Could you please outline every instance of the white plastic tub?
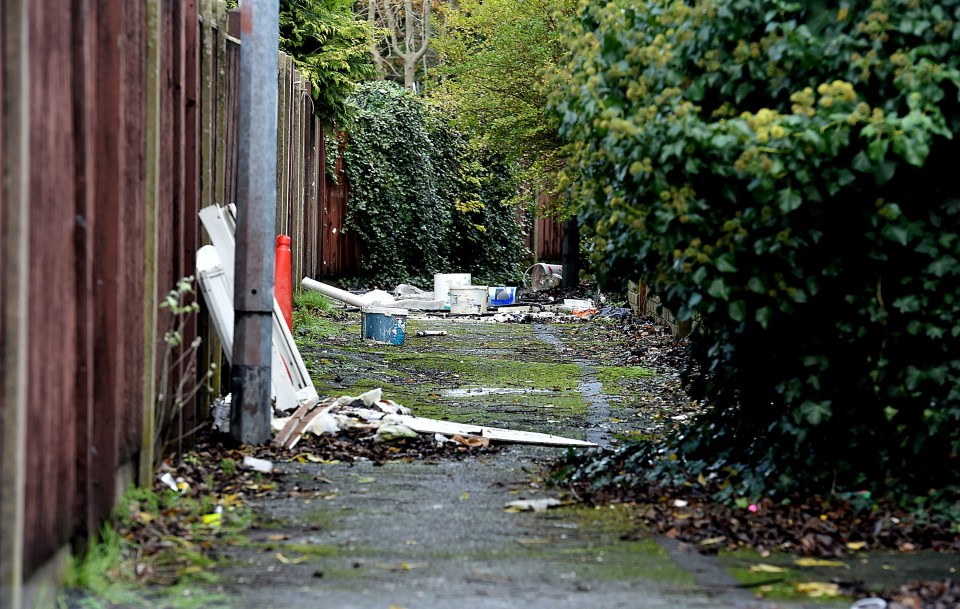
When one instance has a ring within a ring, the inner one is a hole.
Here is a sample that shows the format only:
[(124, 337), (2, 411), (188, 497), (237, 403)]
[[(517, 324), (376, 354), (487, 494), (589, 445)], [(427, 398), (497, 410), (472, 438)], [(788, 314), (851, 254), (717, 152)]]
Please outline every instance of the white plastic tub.
[(456, 286), (470, 286), (472, 279), (471, 273), (439, 273), (434, 275), (434, 300), (439, 301), (443, 301), (443, 308), (450, 309), (450, 301), (449, 288)]
[(449, 288), (450, 300), (450, 312), (456, 314), (479, 314), (487, 312), (488, 286), (453, 286)]

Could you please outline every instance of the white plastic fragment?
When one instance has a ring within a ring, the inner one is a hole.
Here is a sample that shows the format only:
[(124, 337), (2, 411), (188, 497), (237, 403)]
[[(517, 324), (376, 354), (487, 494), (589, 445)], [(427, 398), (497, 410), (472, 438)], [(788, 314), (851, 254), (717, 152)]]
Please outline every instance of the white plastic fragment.
[(273, 469), (273, 464), (271, 461), (248, 456), (245, 456), (243, 462), (243, 468), (250, 469), (262, 473), (272, 473)]
[(166, 472), (159, 476), (159, 480), (164, 484), (174, 491), (179, 491), (176, 481), (170, 472)]
[(548, 508), (563, 505), (563, 502), (555, 498), (541, 498), (543, 499), (521, 500), (517, 500), (509, 502), (505, 505), (505, 508), (512, 508), (524, 511), (545, 512)]
[(379, 426), (375, 435), (375, 442), (387, 443), (406, 438), (414, 438), (418, 437), (418, 433), (405, 425), (385, 423)]

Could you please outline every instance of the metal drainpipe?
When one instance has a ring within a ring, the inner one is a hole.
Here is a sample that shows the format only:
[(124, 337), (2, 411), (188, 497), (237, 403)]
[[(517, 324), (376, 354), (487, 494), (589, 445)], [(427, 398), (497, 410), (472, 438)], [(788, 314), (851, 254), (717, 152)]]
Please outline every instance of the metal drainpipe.
[(271, 437), (271, 360), (274, 268), (274, 232), (276, 221), (277, 114), (278, 110), (278, 0), (243, 0), (240, 6), (241, 22), (239, 97), (239, 148), (238, 165), (235, 293), (235, 336), (231, 374), (233, 405), (230, 428), (232, 437), (244, 444), (265, 443)]

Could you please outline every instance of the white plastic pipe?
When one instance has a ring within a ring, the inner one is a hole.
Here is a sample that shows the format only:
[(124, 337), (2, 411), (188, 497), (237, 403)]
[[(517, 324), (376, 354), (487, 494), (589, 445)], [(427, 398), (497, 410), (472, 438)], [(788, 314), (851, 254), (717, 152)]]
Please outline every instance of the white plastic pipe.
[(301, 282), (303, 287), (312, 290), (317, 291), (325, 295), (343, 302), (351, 306), (362, 307), (370, 304), (359, 296), (346, 291), (314, 280), (306, 277)]

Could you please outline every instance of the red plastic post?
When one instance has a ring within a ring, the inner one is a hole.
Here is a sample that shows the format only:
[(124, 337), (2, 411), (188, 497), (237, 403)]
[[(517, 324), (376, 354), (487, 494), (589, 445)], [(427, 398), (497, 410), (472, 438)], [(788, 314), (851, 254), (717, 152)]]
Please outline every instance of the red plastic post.
[(292, 320), (292, 283), (291, 238), (286, 235), (278, 235), (276, 239), (275, 266), (275, 284), (274, 293), (289, 329), (293, 331)]

